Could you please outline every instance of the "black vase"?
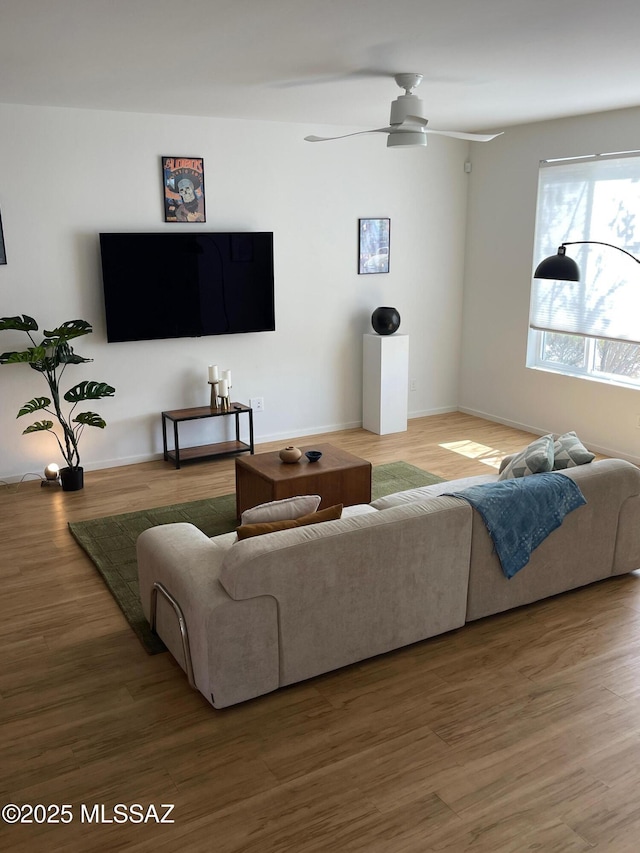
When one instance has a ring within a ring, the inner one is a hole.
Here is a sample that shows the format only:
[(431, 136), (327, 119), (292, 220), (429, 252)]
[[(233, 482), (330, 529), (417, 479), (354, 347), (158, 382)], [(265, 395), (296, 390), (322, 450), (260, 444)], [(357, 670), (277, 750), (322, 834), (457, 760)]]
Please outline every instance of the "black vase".
[(399, 327), (401, 320), (399, 312), (394, 307), (379, 307), (374, 310), (371, 319), (372, 327), (379, 335), (389, 335), (395, 333)]
[(71, 468), (67, 467), (60, 470), (60, 478), (63, 491), (75, 491), (83, 489), (83, 467)]

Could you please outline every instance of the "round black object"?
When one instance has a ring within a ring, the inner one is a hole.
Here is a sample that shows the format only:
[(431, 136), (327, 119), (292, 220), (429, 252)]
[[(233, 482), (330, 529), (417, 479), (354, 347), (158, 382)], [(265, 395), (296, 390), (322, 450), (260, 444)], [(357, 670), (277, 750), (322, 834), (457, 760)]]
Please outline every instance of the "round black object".
[(374, 331), (381, 335), (387, 335), (395, 333), (399, 327), (401, 320), (399, 312), (394, 307), (379, 307), (374, 310), (371, 320)]

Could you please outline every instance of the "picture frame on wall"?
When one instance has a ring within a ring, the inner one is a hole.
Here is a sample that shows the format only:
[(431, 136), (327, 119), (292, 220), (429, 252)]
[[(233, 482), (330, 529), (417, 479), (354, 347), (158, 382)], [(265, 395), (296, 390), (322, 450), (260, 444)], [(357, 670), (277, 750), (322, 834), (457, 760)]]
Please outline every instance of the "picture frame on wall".
[(390, 250), (390, 218), (359, 218), (359, 249), (358, 274), (376, 274), (389, 272)]
[(204, 170), (204, 158), (190, 157), (162, 156), (162, 165), (163, 184), (164, 194), (164, 222), (206, 222)]
[(0, 265), (6, 265), (7, 263), (6, 253), (4, 239), (3, 235), (2, 220), (0, 213)]

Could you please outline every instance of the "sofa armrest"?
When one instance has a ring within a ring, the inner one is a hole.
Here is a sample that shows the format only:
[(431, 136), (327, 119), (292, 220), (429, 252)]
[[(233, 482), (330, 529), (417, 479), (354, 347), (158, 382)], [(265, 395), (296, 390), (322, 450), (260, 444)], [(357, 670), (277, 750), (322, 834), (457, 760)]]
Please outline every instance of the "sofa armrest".
[(640, 568), (640, 471), (637, 466), (625, 460), (608, 458), (564, 470), (564, 474), (571, 477), (579, 486), (587, 500), (600, 505), (600, 515), (609, 510), (615, 514), (612, 521), (615, 544), (611, 574), (621, 574)]
[[(216, 707), (224, 707), (276, 689), (279, 685), (277, 614), (275, 601), (267, 595), (242, 602), (233, 601), (220, 584), (218, 578), (223, 558), (231, 544), (227, 536), (220, 543), (210, 539), (192, 524), (178, 523), (157, 526), (142, 533), (137, 540), (138, 573), (142, 608), (150, 622), (151, 594), (154, 583), (161, 583), (177, 602), (184, 616), (188, 632), (194, 678), (197, 689)], [(179, 627), (174, 610), (162, 596), (158, 596), (156, 630), (182, 668), (186, 670)]]

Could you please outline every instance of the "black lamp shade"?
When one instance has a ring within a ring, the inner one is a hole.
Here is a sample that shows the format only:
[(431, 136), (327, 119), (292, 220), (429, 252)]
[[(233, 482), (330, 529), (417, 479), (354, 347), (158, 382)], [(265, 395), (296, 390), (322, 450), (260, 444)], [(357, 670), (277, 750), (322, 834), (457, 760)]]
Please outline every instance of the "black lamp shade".
[(541, 262), (536, 269), (534, 274), (534, 278), (567, 281), (572, 281), (576, 282), (580, 280), (580, 275), (577, 263), (570, 257), (565, 254), (565, 247), (561, 246), (556, 255), (548, 257)]

